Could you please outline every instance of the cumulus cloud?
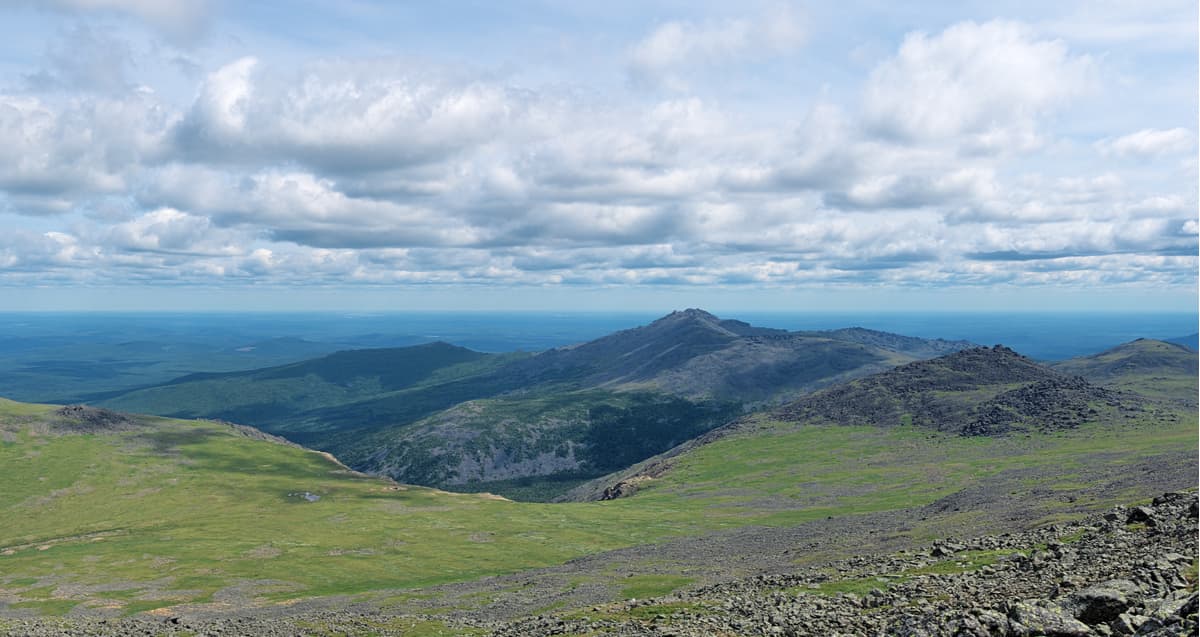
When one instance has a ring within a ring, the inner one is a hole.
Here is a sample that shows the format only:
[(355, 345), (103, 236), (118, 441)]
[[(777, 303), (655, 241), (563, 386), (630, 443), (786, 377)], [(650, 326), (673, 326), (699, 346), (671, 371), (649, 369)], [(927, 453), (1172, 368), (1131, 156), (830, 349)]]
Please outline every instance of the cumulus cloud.
[(784, 54), (798, 49), (805, 41), (805, 30), (799, 18), (788, 7), (780, 6), (764, 14), (755, 17), (700, 23), (685, 20), (663, 22), (644, 38), (632, 46), (628, 52), (627, 71), (629, 79), (635, 86), (652, 88), (687, 89), (686, 72), (690, 67), (723, 65), (743, 58)]
[(984, 23), (966, 22), (952, 26), (939, 34), (914, 33), (907, 36), (896, 55), (883, 62), (871, 73), (864, 90), (864, 113), (869, 126), (882, 135), (911, 141), (958, 140), (968, 151), (991, 152), (1035, 149), (1041, 142), (1036, 119), (1087, 90), (1093, 78), (1094, 63), (1088, 56), (1072, 55), (1063, 41), (1039, 39), (1030, 28), (1016, 22), (994, 21)]
[(145, 213), (132, 220), (112, 226), (104, 239), (105, 243), (114, 248), (139, 252), (154, 252), (200, 256), (236, 255), (243, 252), (233, 234), (226, 230), (216, 229), (209, 218), (185, 213), (174, 209), (164, 208)]
[[(922, 286), (1046, 282), (1058, 277), (1085, 284), (1142, 276), (1155, 281), (1194, 281), (1197, 243), (1194, 182), (1155, 178), (1114, 165), (1098, 171), (1064, 153), (1140, 157), (1181, 154), (1196, 145), (1188, 128), (1148, 129), (1077, 146), (1053, 143), (1046, 122), (1088, 89), (1097, 62), (1014, 22), (961, 23), (934, 34), (912, 33), (864, 81), (856, 99), (825, 92), (772, 118), (750, 117), (735, 102), (685, 91), (692, 73), (718, 65), (751, 62), (795, 50), (804, 40), (794, 17), (665, 23), (629, 51), (628, 73), (644, 72), (647, 83), (680, 80), (673, 93), (636, 93), (636, 99), (599, 99), (580, 87), (524, 86), (499, 76), (390, 58), (333, 58), (296, 65), (243, 56), (194, 75), (194, 94), (174, 107), (116, 72), (89, 85), (81, 77), (89, 71), (52, 61), (19, 92), (0, 93), (0, 223), (53, 230), (0, 233), (0, 282), (41, 275), (89, 280), (264, 281), (283, 284), (502, 283), (540, 285), (808, 285), (852, 283)], [(127, 60), (119, 50), (103, 67), (120, 70)], [(79, 32), (103, 46), (106, 31)]]
[(224, 226), (257, 226), (274, 238), (316, 247), (366, 247), (424, 245), (447, 246), (470, 244), (479, 240), (478, 230), (429, 207), (376, 199), (350, 197), (338, 191), (332, 181), (301, 172), (264, 171), (245, 177), (210, 169), (176, 165), (159, 171), (154, 181), (140, 196), (147, 204), (165, 206), (203, 213)]
[(1146, 129), (1116, 138), (1107, 138), (1096, 143), (1096, 147), (1105, 155), (1132, 156), (1142, 157), (1186, 153), (1192, 150), (1196, 144), (1196, 135), (1191, 131), (1184, 128), (1173, 128), (1168, 130)]
[(154, 154), (160, 145), (168, 115), (150, 95), (135, 93), (119, 98), (95, 97), (77, 97), (57, 102), (46, 101), (36, 96), (0, 93), (0, 193), (7, 196), (7, 209), (24, 214), (61, 213), (96, 196), (122, 193), (132, 186), (130, 179), (143, 157)]
[(524, 126), (535, 126), (540, 113), (528, 103), (528, 96), (519, 91), (484, 81), (455, 79), (408, 66), (399, 60), (319, 63), (299, 74), (267, 70), (256, 58), (246, 57), (227, 64), (205, 77), (197, 98), (173, 132), (177, 153), (184, 158), (209, 162), (296, 161), (332, 172), (354, 172), (410, 166), (443, 159), (467, 147), (484, 143), (504, 131), (511, 136)]
[(826, 194), (826, 203), (839, 208), (885, 209), (945, 206), (986, 201), (995, 196), (998, 190), (994, 177), (989, 171), (977, 169), (962, 169), (933, 175), (913, 175), (884, 174), (867, 178), (856, 183), (847, 191), (831, 191)]

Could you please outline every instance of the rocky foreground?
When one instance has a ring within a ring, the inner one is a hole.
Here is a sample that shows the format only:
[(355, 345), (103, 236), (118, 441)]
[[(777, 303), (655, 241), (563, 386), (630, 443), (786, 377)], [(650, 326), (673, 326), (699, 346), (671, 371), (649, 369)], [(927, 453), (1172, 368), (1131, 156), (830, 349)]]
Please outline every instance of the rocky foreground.
[[(450, 631), (426, 633), (535, 637), (554, 635), (655, 635), (680, 637), (722, 635), (804, 636), (809, 635), (1002, 637), (1122, 635), (1156, 636), (1197, 635), (1197, 495), (1193, 493), (1164, 493), (1147, 506), (1119, 507), (1092, 519), (1020, 533), (936, 543), (927, 550), (848, 559), (817, 568), (723, 583), (650, 600), (634, 600), (508, 622), (459, 619), (443, 625)], [(217, 617), (142, 616), (110, 621), (72, 620), (0, 619), (0, 634), (28, 636), (69, 635), (107, 636), (152, 635), (405, 635), (427, 618), (390, 616), (381, 610), (322, 610), (296, 615)]]
[(870, 635), (984, 637), (1081, 637), (1093, 635), (1197, 635), (1196, 559), (1197, 555), (1197, 502), (1195, 494), (1167, 493), (1148, 506), (1116, 509), (1085, 523), (1054, 526), (1026, 533), (985, 537), (965, 542), (941, 542), (925, 553), (853, 558), (816, 571), (764, 577), (716, 585), (667, 598), (594, 608), (572, 616), (530, 619), (498, 627), (493, 634), (506, 637), (575, 634), (700, 636), (705, 635)]

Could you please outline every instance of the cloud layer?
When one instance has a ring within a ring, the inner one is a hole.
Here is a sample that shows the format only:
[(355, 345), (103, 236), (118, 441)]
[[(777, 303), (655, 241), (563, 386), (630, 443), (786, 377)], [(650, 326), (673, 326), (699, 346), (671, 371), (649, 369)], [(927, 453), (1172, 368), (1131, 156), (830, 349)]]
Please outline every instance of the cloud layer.
[[(12, 285), (54, 282), (100, 284), (196, 283), (209, 285), (398, 283), (416, 284), (821, 286), (1135, 285), (1195, 291), (1197, 261), (1195, 130), (1150, 120), (1066, 134), (1063, 122), (1109, 88), (1104, 59), (1027, 24), (1010, 20), (960, 21), (935, 30), (907, 33), (840, 90), (782, 91), (768, 117), (713, 89), (712, 79), (809, 56), (810, 18), (788, 8), (772, 7), (744, 16), (661, 20), (613, 50), (612, 73), (629, 81), (626, 89), (608, 94), (578, 82), (527, 82), (502, 73), (396, 55), (291, 60), (253, 54), (225, 59), (199, 74), (171, 78), (191, 86), (190, 97), (173, 99), (136, 75), (140, 51), (103, 26), (76, 25), (13, 85), (0, 92), (0, 214), (11, 229), (0, 237), (0, 282)], [(55, 2), (60, 10), (125, 12), (179, 37), (202, 28), (211, 10), (191, 3), (112, 2)], [(97, 52), (83, 60), (61, 53), (71, 47)]]

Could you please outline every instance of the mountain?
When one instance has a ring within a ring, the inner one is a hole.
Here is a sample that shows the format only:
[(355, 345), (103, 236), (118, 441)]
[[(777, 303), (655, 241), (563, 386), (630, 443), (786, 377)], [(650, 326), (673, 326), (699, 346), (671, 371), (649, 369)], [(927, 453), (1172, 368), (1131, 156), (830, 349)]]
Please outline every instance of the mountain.
[(550, 350), (518, 365), (535, 382), (542, 379), (570, 379), (582, 386), (655, 389), (682, 397), (727, 399), (753, 403), (799, 394), (853, 375), (859, 375), (918, 358), (934, 356), (971, 346), (970, 342), (912, 338), (857, 328), (839, 330), (799, 332), (757, 327), (738, 320), (723, 320), (703, 310), (689, 309), (669, 314), (645, 326), (622, 331), (578, 346)]
[(184, 418), (205, 417), (258, 424), (262, 428), (308, 442), (311, 430), (363, 426), (362, 417), (372, 413), (369, 409), (353, 415), (361, 419), (344, 423), (305, 416), (334, 406), (349, 405), (362, 401), (397, 396), (411, 418), (418, 418), (475, 395), (457, 395), (453, 390), (456, 380), (477, 375), (514, 357), (490, 355), (439, 342), (410, 347), (350, 350), (282, 366), (239, 372), (190, 374), (161, 385), (132, 391), (99, 402), (106, 408)]
[(544, 478), (550, 490), (561, 490), (653, 455), (719, 426), (751, 408), (779, 403), (821, 387), (921, 358), (969, 347), (967, 342), (914, 338), (857, 328), (830, 331), (788, 332), (720, 318), (702, 310), (689, 309), (585, 343), (534, 354), (483, 354), (441, 342), (413, 347), (347, 351), (280, 367), (221, 374), (195, 374), (104, 400), (99, 405), (113, 409), (178, 417), (207, 417), (248, 423), (306, 445), (332, 452), (355, 468), (416, 484), (520, 493), (533, 477)]
[(1194, 333), (1190, 335), (1166, 339), (1167, 342), (1184, 346), (1194, 351), (1200, 349), (1200, 333)]
[(778, 411), (782, 419), (795, 422), (889, 426), (909, 425), (972, 435), (988, 435), (1033, 428), (1051, 430), (1075, 427), (1087, 420), (1096, 418), (1102, 410), (1122, 406), (1121, 398), (1115, 393), (1093, 385), (1080, 378), (1062, 375), (1003, 346), (973, 348), (935, 359), (908, 364), (803, 398)]
[[(833, 428), (853, 428), (859, 435), (909, 437), (947, 436), (962, 439), (986, 438), (1010, 441), (995, 444), (1021, 447), (1028, 438), (1043, 441), (1049, 436), (1112, 436), (1114, 449), (1139, 446), (1131, 439), (1150, 434), (1142, 429), (1181, 432), (1180, 423), (1195, 422), (1196, 412), (1186, 401), (1196, 390), (1176, 384), (1161, 388), (1172, 400), (1162, 400), (1158, 394), (1102, 387), (1079, 376), (1068, 376), (1000, 345), (963, 350), (937, 358), (905, 364), (886, 371), (821, 390), (779, 408), (744, 417), (627, 469), (580, 485), (567, 494), (564, 499), (607, 499), (623, 497), (660, 485), (702, 483), (724, 475), (731, 485), (756, 479), (734, 469), (733, 458), (747, 458), (743, 471), (759, 475), (751, 457), (778, 458), (792, 438), (811, 444)], [(1118, 457), (1138, 458), (1127, 449), (1099, 462), (1108, 481), (1121, 472)], [(1159, 345), (1138, 343), (1132, 349), (1160, 349)], [(1187, 455), (1183, 462), (1195, 464), (1194, 455)], [(774, 464), (764, 459), (761, 472)], [(875, 431), (896, 432), (892, 434), (862, 433)], [(830, 447), (827, 454), (843, 453)], [(997, 468), (1006, 467), (997, 457)]]
[[(55, 634), (99, 634), (122, 630), (123, 615), (140, 613), (136, 633), (216, 632), (188, 627), (197, 618), (218, 618), (235, 635), (267, 625), (290, 634), (470, 634), (491, 631), (501, 622), (558, 612), (571, 621), (612, 604), (712, 586), (732, 578), (767, 577), (803, 564), (818, 568), (851, 555), (864, 570), (857, 593), (903, 585), (858, 556), (906, 551), (893, 565), (912, 576), (955, 568), (956, 561), (998, 560), (989, 581), (1036, 569), (1075, 537), (1063, 521), (1195, 485), (1197, 411), (1168, 396), (1156, 398), (1062, 374), (1002, 347), (968, 349), (831, 386), (780, 407), (744, 415), (575, 492), (583, 502), (519, 503), (484, 494), (448, 493), (354, 472), (327, 454), (313, 452), (257, 430), (228, 423), (130, 415), (91, 407), (0, 403), (0, 634)], [(520, 390), (458, 404), (429, 418), (505, 408), (511, 421), (503, 429), (591, 404), (585, 422), (622, 440), (665, 430), (660, 442), (718, 405), (659, 393), (596, 388), (552, 390)], [(502, 360), (441, 346), (426, 351), (433, 363), (403, 373), (389, 367), (382, 352), (331, 358), (323, 364), (229, 379), (229, 386), (305, 382), (354, 385), (366, 369), (397, 392), (457, 383), (530, 359)], [(1052, 524), (1060, 544), (1029, 542), (1042, 553), (998, 558), (993, 545), (965, 554), (958, 538), (930, 550), (931, 539), (1011, 534)], [(1142, 522), (1131, 516), (1098, 526), (1126, 538), (1165, 521), (1149, 506)], [(974, 431), (985, 403), (1012, 415), (1003, 428)], [(670, 607), (650, 607), (642, 627), (674, 615)], [(30, 623), (29, 614), (69, 615), (63, 622)], [(429, 423), (447, 449), (457, 444), (444, 428)], [(543, 431), (587, 432), (554, 424)], [(171, 387), (223, 379), (195, 378)], [(823, 569), (830, 593), (840, 590)], [(602, 441), (584, 436), (579, 449)], [(952, 553), (954, 560), (923, 560)]]
[(1191, 405), (1196, 405), (1198, 368), (1200, 360), (1196, 351), (1176, 343), (1147, 339), (1139, 339), (1094, 355), (1076, 358), (1053, 364), (1054, 369), (1063, 373), (1077, 375), (1099, 385), (1116, 389), (1131, 390), (1151, 397), (1175, 399)]

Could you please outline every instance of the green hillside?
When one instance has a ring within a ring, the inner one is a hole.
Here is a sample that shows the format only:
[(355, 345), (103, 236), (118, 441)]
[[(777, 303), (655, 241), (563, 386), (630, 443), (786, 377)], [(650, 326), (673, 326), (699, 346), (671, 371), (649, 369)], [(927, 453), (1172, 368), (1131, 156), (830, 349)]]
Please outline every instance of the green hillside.
[(1198, 353), (1180, 344), (1148, 339), (1139, 339), (1094, 355), (1076, 358), (1054, 364), (1054, 369), (1063, 373), (1081, 376), (1094, 383), (1113, 388), (1134, 391), (1151, 397), (1175, 399), (1194, 405), (1197, 397)]
[(413, 347), (341, 352), (304, 362), (247, 372), (189, 375), (166, 384), (112, 397), (98, 404), (111, 409), (176, 417), (204, 417), (247, 423), (308, 446), (332, 452), (356, 469), (388, 475), (403, 482), (459, 489), (493, 489), (508, 495), (546, 499), (581, 481), (654, 455), (723, 423), (746, 410), (787, 400), (815, 389), (914, 360), (961, 349), (969, 343), (907, 337), (857, 328), (824, 332), (798, 332), (761, 328), (691, 308), (582, 344), (535, 354), (487, 355), (441, 343)]
[(212, 422), (123, 416), (99, 410), (21, 404), (0, 400), (0, 526), (0, 608), (62, 613), (80, 603), (92, 608), (115, 607), (130, 612), (183, 603), (211, 603), (224, 591), (246, 603), (430, 585), (556, 563), (584, 554), (699, 528), (682, 517), (661, 521), (651, 512), (627, 511), (617, 518), (595, 507), (565, 507), (514, 503), (486, 495), (452, 494), (356, 474), (325, 455), (275, 441), (248, 429)]
[[(1153, 395), (1105, 389), (1078, 377), (1066, 376), (1002, 346), (968, 349), (929, 360), (911, 363), (820, 391), (772, 411), (733, 423), (633, 467), (580, 486), (566, 497), (577, 500), (620, 497), (677, 483), (684, 494), (723, 475), (736, 475), (736, 484), (746, 485), (750, 466), (795, 461), (784, 440), (802, 441), (824, 428), (867, 427), (949, 442), (968, 458), (970, 449), (985, 449), (1002, 457), (1006, 448), (1020, 449), (1045, 439), (1074, 441), (1065, 448), (1068, 453), (1083, 452), (1090, 444), (1076, 448), (1074, 443), (1095, 437), (1112, 445), (1116, 463), (1144, 459), (1146, 449), (1138, 449), (1140, 441), (1156, 444), (1159, 433), (1174, 432), (1188, 441), (1179, 459), (1188, 470), (1171, 476), (1189, 481), (1196, 462), (1195, 431), (1186, 429), (1196, 423), (1196, 410), (1185, 403), (1195, 389), (1170, 383), (1157, 387)], [(945, 465), (929, 470), (930, 479), (920, 488), (929, 488), (952, 467), (970, 467), (948, 457)], [(879, 479), (896, 470), (896, 462), (880, 464)], [(860, 480), (874, 471), (862, 463), (856, 467)], [(1106, 460), (1097, 466), (1105, 476), (1112, 467)], [(838, 454), (837, 448), (821, 447), (815, 453)], [(700, 474), (688, 474), (684, 467), (706, 467)], [(1041, 456), (1020, 461), (1038, 467)], [(737, 457), (746, 457), (747, 466), (737, 467)], [(801, 462), (799, 471), (808, 471), (812, 464)]]
[[(729, 435), (675, 459), (670, 470), (646, 481), (636, 496), (612, 501), (559, 504), (515, 503), (484, 495), (455, 494), (397, 484), (351, 472), (327, 457), (222, 423), (122, 416), (97, 410), (19, 404), (0, 401), (0, 539), (0, 613), (128, 613), (170, 606), (272, 605), (338, 594), (380, 603), (406, 599), (428, 586), (556, 564), (608, 549), (750, 526), (789, 526), (810, 521), (932, 506), (989, 484), (997, 487), (981, 504), (891, 530), (914, 544), (945, 532), (995, 523), (1003, 502), (1019, 502), (1019, 508), (1005, 509), (1005, 524), (1030, 524), (1145, 496), (1163, 485), (1188, 486), (1195, 474), (1195, 414), (1169, 419), (1145, 414), (1118, 424), (1088, 423), (1070, 431), (1024, 437), (983, 438), (933, 433), (916, 427), (810, 426), (755, 416)], [(618, 599), (629, 585), (624, 576), (651, 566), (634, 564), (579, 575)], [(1153, 485), (1126, 479), (1131, 466), (1147, 461), (1172, 469), (1155, 475)], [(681, 585), (696, 577), (677, 574), (655, 580)]]
[(521, 355), (507, 356), (488, 355), (440, 342), (404, 348), (352, 350), (283, 366), (242, 372), (191, 374), (162, 385), (133, 391), (101, 402), (106, 407), (119, 410), (188, 418), (199, 417), (218, 418), (238, 422), (254, 422), (279, 433), (303, 432), (309, 429), (337, 428), (337, 423), (326, 423), (306, 416), (307, 412), (397, 394), (436, 394), (430, 401), (411, 401), (417, 418), (458, 401), (452, 392), (443, 392), (441, 386), (491, 370)]

